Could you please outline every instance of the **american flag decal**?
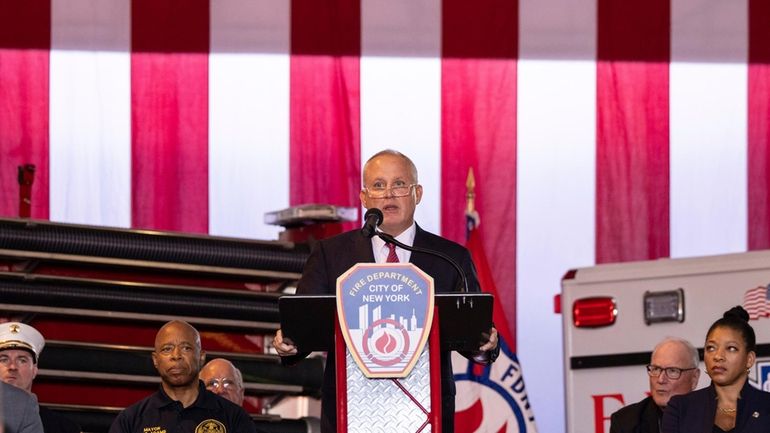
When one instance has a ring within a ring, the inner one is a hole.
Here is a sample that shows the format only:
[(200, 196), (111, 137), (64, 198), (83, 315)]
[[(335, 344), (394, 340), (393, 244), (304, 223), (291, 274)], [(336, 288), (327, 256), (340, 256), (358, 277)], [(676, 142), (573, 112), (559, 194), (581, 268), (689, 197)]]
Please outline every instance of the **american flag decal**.
[(743, 307), (749, 314), (751, 320), (756, 320), (762, 317), (770, 317), (770, 283), (766, 286), (761, 286), (745, 291)]

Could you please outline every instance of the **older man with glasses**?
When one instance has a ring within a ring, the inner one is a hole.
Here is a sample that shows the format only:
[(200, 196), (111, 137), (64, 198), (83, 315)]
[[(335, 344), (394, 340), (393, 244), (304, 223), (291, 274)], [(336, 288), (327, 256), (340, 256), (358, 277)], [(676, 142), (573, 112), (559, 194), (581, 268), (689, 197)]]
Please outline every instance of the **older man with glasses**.
[(244, 389), (242, 375), (240, 371), (228, 360), (221, 358), (215, 358), (208, 362), (200, 371), (199, 377), (203, 382), (208, 390), (227, 399), (241, 407), (244, 399)]
[[(469, 291), (479, 292), (479, 284), (470, 254), (465, 247), (426, 231), (417, 225), (414, 218), (416, 207), (421, 201), (424, 188), (419, 184), (417, 169), (411, 159), (399, 152), (388, 149), (375, 154), (363, 165), (363, 186), (359, 195), (361, 203), (367, 209), (378, 208), (384, 216), (379, 229), (404, 244), (429, 250), (441, 252), (456, 261), (466, 274)], [(409, 262), (433, 277), (437, 291), (442, 292), (456, 291), (463, 283), (451, 265), (432, 255), (417, 251), (413, 252), (388, 243), (376, 236), (370, 239), (358, 229), (317, 242), (313, 248), (297, 286), (297, 294), (334, 294), (337, 278), (357, 263), (378, 263)], [(333, 351), (328, 354), (322, 389), (321, 433), (333, 433), (337, 431), (337, 405), (334, 355)], [(456, 391), (451, 366), (450, 352), (444, 350), (441, 354), (442, 433), (453, 433)], [(499, 353), (497, 330), (491, 328), (486, 340), (475, 353), (462, 353), (466, 357), (480, 363), (492, 363)], [(292, 364), (308, 354), (299, 352), (293, 343), (284, 339), (279, 329), (272, 344), (282, 359), (283, 364)]]
[(696, 388), (700, 372), (698, 368), (699, 358), (697, 351), (692, 344), (683, 339), (669, 337), (660, 342), (655, 348), (652, 355), (650, 364), (646, 366), (649, 378), (650, 396), (637, 403), (629, 405), (612, 414), (611, 419), (610, 433), (659, 433), (663, 410), (672, 396), (688, 393)]

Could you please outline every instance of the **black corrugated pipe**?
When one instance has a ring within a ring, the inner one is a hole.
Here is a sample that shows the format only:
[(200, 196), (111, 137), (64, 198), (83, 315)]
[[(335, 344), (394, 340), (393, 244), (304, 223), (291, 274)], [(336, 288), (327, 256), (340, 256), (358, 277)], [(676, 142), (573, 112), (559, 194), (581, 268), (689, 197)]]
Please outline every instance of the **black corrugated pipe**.
[(0, 218), (0, 249), (4, 249), (137, 260), (249, 269), (267, 269), (272, 271), (301, 273), (309, 253), (306, 247), (284, 242), (253, 241), (230, 238), (190, 235), (168, 232), (104, 228), (37, 221)]
[(169, 286), (152, 284), (118, 283), (80, 279), (37, 276), (33, 278), (15, 273), (0, 273), (0, 303), (26, 305), (40, 307), (83, 309), (98, 311), (113, 311), (170, 316), (182, 316), (215, 319), (278, 323), (279, 319), (277, 300), (280, 295), (273, 293), (251, 292), (246, 290), (204, 289), (193, 287)]

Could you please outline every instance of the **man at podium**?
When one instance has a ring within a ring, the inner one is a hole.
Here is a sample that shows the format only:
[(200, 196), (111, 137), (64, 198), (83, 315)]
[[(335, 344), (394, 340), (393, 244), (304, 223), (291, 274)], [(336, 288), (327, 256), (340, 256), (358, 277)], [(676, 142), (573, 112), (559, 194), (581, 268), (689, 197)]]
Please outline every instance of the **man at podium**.
[[(474, 266), (469, 252), (465, 247), (421, 229), (414, 221), (415, 209), (422, 199), (423, 189), (418, 182), (418, 173), (415, 165), (405, 154), (392, 150), (383, 150), (371, 157), (363, 167), (363, 187), (360, 193), (361, 204), (367, 209), (378, 208), (384, 213), (380, 229), (406, 245), (440, 252), (450, 257), (462, 267), (468, 279), (468, 289), (472, 292), (479, 292), (479, 287)], [(320, 241), (314, 246), (297, 287), (297, 294), (334, 294), (336, 289), (336, 278), (357, 263), (410, 262), (431, 276), (434, 280), (437, 291), (448, 291), (459, 290), (463, 285), (461, 278), (451, 264), (433, 255), (405, 250), (390, 244), (375, 236), (370, 239), (359, 230), (354, 230)], [(334, 353), (329, 351), (322, 388), (322, 433), (336, 433), (336, 405)], [(443, 433), (453, 433), (455, 388), (449, 352), (441, 352), (442, 426)], [(493, 362), (499, 352), (497, 331), (491, 327), (488, 340), (477, 352), (462, 354), (480, 363)], [(296, 347), (284, 340), (280, 329), (276, 334), (273, 345), (286, 364), (292, 364), (308, 354), (298, 354)]]

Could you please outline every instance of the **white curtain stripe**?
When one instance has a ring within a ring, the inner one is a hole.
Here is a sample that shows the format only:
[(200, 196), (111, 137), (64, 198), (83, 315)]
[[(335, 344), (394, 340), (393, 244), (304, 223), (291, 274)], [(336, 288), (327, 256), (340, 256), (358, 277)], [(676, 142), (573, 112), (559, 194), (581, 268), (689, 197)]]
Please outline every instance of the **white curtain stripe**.
[(423, 229), (440, 234), (441, 121), (441, 50), (441, 5), (439, 0), (416, 2), (408, 0), (385, 1), (381, 0), (362, 0), (361, 110), (361, 153), (362, 163), (379, 150), (390, 148), (403, 152), (413, 160), (419, 171), (419, 181), (424, 187), (423, 201), (417, 208), (416, 219)]
[(670, 85), (671, 115), (671, 257), (684, 257), (746, 251), (747, 246), (747, 108), (747, 0), (739, 0), (728, 5), (708, 0), (673, 0), (672, 5), (672, 57)]
[(95, 0), (52, 0), (52, 49), (50, 57), (50, 217), (53, 221), (123, 227), (129, 227), (131, 223), (131, 145), (130, 120), (130, 0), (117, 0), (106, 2)]
[(592, 61), (552, 61), (522, 60), (519, 64), (517, 219), (517, 312), (518, 356), (525, 373), (528, 392), (536, 418), (539, 432), (564, 432), (564, 406), (553, 402), (563, 402), (563, 375), (554, 373), (563, 370), (563, 361), (560, 356), (562, 339), (561, 316), (553, 313), (553, 297), (561, 291), (561, 279), (568, 268), (594, 265), (595, 249), (595, 92), (596, 68)]
[(594, 264), (595, 203), (596, 47), (596, 1), (576, 3), (565, 0), (520, 0), (520, 48), (518, 72), (517, 243), (517, 311), (516, 324), (518, 356), (525, 375), (528, 393), (540, 432), (565, 432), (565, 423), (563, 372), (564, 364), (560, 356), (562, 345), (561, 316), (553, 312), (553, 297), (561, 291), (561, 279), (567, 269)]
[(264, 213), (282, 209), (289, 206), (289, 88), (290, 10), (288, 2), (273, 0), (212, 0), (211, 17), (211, 54), (209, 60), (209, 219), (210, 234), (262, 239), (276, 239), (281, 228), (264, 224)]

